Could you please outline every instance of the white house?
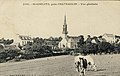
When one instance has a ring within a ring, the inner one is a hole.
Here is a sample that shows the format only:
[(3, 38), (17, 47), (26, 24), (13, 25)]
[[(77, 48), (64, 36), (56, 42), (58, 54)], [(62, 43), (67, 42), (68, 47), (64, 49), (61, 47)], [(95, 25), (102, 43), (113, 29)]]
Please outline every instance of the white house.
[(33, 42), (33, 38), (29, 36), (21, 35), (17, 34), (17, 36), (15, 40), (15, 44), (21, 44), (19, 45), (23, 46), (29, 42)]
[(103, 37), (106, 41), (107, 42), (111, 43), (115, 43), (116, 39), (115, 40), (115, 35), (111, 34), (109, 34), (105, 33), (104, 35), (103, 33), (102, 39)]

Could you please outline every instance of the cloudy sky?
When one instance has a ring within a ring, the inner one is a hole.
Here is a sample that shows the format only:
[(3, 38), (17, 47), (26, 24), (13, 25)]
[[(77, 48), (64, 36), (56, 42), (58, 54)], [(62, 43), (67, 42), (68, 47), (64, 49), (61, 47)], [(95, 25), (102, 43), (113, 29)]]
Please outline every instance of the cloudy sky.
[[(62, 28), (64, 19), (64, 15), (66, 14), (67, 18), (68, 31), (69, 35), (82, 35), (80, 34), (86, 35), (90, 34), (91, 35), (100, 35), (106, 33), (108, 33), (120, 35), (120, 2), (115, 1), (114, 3), (113, 1), (107, 2), (106, 1), (100, 2), (101, 1), (95, 2), (92, 1), (88, 2), (78, 1), (78, 3), (96, 3), (99, 5), (92, 5), (88, 6), (84, 5), (85, 6), (79, 5), (70, 5), (72, 6), (64, 5), (62, 6), (58, 5), (54, 6), (42, 5), (44, 6), (38, 5), (23, 5), (23, 3), (59, 3), (59, 1), (53, 2), (46, 1), (42, 1), (42, 2), (38, 0), (33, 1), (23, 0), (25, 1), (19, 0), (10, 0), (12, 1), (6, 0), (7, 1), (1, 0), (0, 5), (0, 38), (4, 37), (5, 38), (14, 38), (16, 35), (17, 34), (27, 35), (43, 37), (58, 36), (60, 36), (62, 32)], [(76, 1), (73, 1), (71, 2), (76, 3)], [(68, 1), (63, 2), (63, 1), (61, 2), (65, 3)]]

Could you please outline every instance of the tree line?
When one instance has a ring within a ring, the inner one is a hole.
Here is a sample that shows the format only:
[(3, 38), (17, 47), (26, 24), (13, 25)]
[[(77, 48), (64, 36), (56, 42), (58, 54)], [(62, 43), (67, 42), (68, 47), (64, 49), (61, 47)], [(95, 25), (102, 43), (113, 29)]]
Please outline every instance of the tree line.
[[(101, 37), (103, 36), (95, 37), (97, 36), (91, 37), (89, 34), (86, 40), (83, 35), (78, 36), (80, 37), (79, 42), (77, 44), (77, 48), (70, 50), (72, 49), (65, 49), (63, 50), (67, 50), (65, 51), (62, 50), (64, 49), (59, 49), (58, 46), (59, 42), (63, 39), (60, 37), (54, 37), (56, 38), (51, 37), (47, 39), (44, 39), (39, 37), (33, 38), (33, 42), (29, 42), (25, 45), (24, 46), (18, 45), (19, 49), (11, 48), (11, 47), (6, 49), (3, 51), (1, 51), (2, 47), (0, 50), (0, 62), (3, 63), (1, 62), (6, 62), (11, 60), (20, 61), (21, 59), (25, 59), (27, 60), (37, 58), (52, 56), (65, 55), (69, 54), (70, 52), (74, 50), (74, 52), (78, 53), (89, 54), (100, 54), (105, 53), (103, 54), (112, 53), (120, 53), (120, 43), (118, 43), (119, 39), (118, 41), (117, 39), (115, 43), (111, 43), (107, 42), (104, 38)], [(2, 43), (2, 40), (5, 45), (9, 45), (13, 43), (14, 41), (13, 39), (9, 40), (10, 39), (4, 40), (6, 39), (2, 39), (1, 41)], [(94, 39), (94, 43), (93, 41)]]
[[(33, 42), (29, 42), (26, 44), (22, 46), (20, 45), (18, 45), (19, 49), (11, 48), (11, 47), (7, 49), (3, 49), (5, 50), (3, 51), (2, 52), (0, 48), (0, 60), (1, 64), (3, 62), (11, 61), (12, 60), (19, 61), (23, 59), (27, 59), (26, 60), (38, 58), (45, 57), (60, 55), (66, 54), (64, 53), (54, 53), (54, 50), (59, 48), (57, 47), (59, 43), (62, 39), (61, 37), (54, 37), (56, 38), (51, 37), (47, 39), (39, 38), (41, 37), (35, 37), (37, 38), (33, 38)], [(56, 51), (60, 51), (62, 50), (58, 50)], [(5, 45), (6, 47), (6, 44)]]
[[(106, 53), (104, 54), (109, 53), (120, 53), (120, 43), (116, 43), (118, 42), (117, 40), (115, 43), (111, 43), (107, 42), (104, 38), (101, 37), (103, 36), (95, 37), (97, 36), (91, 37), (89, 34), (88, 37), (85, 41), (83, 34), (82, 36), (81, 34), (80, 39), (78, 43), (78, 52), (86, 54), (99, 54)], [(91, 42), (94, 40), (96, 42)]]

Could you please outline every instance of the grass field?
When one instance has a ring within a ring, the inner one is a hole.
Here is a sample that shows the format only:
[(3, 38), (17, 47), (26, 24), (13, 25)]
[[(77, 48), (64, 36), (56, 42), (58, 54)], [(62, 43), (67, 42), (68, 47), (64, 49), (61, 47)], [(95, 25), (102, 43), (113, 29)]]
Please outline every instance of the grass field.
[[(5, 63), (1, 63), (0, 66), (0, 76), (79, 76), (79, 72), (78, 74), (75, 70), (74, 63), (74, 56), (71, 56), (67, 55), (65, 56), (61, 56), (53, 57), (43, 58), (31, 60), (21, 62)], [(120, 56), (119, 54), (116, 54), (112, 55), (92, 55), (92, 56), (95, 61), (97, 65), (97, 70), (96, 72), (92, 71), (88, 71), (86, 72), (86, 76), (120, 76)]]

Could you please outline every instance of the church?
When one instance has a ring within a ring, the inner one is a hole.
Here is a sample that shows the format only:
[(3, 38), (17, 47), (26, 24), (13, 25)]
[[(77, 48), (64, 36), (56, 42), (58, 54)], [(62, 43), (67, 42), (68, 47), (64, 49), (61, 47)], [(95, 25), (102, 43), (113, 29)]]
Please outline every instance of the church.
[(66, 16), (64, 16), (64, 22), (63, 26), (62, 37), (61, 35), (62, 39), (61, 42), (59, 44), (59, 48), (62, 48), (60, 49), (65, 48), (74, 49), (78, 47), (77, 43), (79, 42), (80, 38), (79, 36), (69, 36), (68, 33), (66, 20)]

